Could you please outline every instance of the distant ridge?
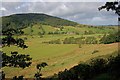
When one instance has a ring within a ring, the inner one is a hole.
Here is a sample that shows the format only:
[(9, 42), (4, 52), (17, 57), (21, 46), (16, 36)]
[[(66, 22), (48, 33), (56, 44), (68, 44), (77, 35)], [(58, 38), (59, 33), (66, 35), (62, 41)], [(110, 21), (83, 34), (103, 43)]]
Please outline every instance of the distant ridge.
[(54, 27), (61, 26), (74, 26), (78, 24), (78, 23), (64, 19), (58, 17), (52, 16), (45, 14), (41, 13), (43, 14), (35, 13), (25, 13), (21, 14), (14, 14), (9, 16), (5, 16), (1, 17), (2, 19), (2, 28), (3, 30), (9, 28), (13, 27), (11, 28), (18, 28), (16, 29), (23, 28), (28, 27), (28, 26), (39, 23), (45, 25), (49, 25)]

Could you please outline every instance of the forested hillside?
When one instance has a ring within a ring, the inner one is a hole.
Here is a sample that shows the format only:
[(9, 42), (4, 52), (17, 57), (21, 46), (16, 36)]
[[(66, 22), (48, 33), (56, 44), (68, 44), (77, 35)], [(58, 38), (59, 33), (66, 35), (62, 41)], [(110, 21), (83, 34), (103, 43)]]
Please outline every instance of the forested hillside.
[(67, 20), (52, 16), (44, 14), (30, 13), (26, 14), (16, 14), (8, 16), (1, 17), (2, 19), (2, 26), (3, 30), (7, 29), (8, 27), (11, 28), (15, 28), (13, 29), (19, 28), (17, 29), (22, 28), (23, 28), (34, 25), (34, 24), (38, 24), (38, 23), (46, 25), (50, 25), (54, 27), (61, 26), (74, 26), (78, 24), (78, 23), (71, 21)]

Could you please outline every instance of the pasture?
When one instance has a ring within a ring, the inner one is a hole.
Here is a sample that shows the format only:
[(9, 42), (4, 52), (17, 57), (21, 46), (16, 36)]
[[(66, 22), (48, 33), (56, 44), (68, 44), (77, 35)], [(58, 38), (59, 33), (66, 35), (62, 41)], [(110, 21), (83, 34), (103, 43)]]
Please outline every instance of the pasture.
[[(11, 67), (6, 67), (2, 69), (5, 71), (7, 79), (9, 77), (11, 77), (21, 75), (22, 75), (28, 78), (33, 78), (37, 70), (36, 71), (36, 66), (38, 63), (45, 62), (49, 65), (43, 69), (42, 68), (42, 72), (43, 76), (41, 77), (46, 77), (54, 75), (56, 72), (56, 75), (59, 71), (63, 71), (64, 69), (68, 69), (78, 64), (79, 63), (84, 62), (93, 58), (106, 55), (112, 54), (113, 52), (117, 51), (118, 47), (118, 43), (108, 44), (82, 44), (80, 49), (78, 44), (46, 44), (41, 42), (46, 41), (58, 39), (62, 40), (67, 37), (72, 37), (70, 36), (79, 37), (83, 35), (45, 35), (43, 36), (45, 37), (41, 38), (37, 35), (33, 35), (32, 37), (28, 35), (22, 35), (21, 38), (27, 37), (27, 40), (25, 40), (26, 43), (29, 47), (26, 49), (22, 49), (15, 46), (8, 47), (4, 47), (2, 50), (7, 53), (9, 54), (12, 51), (18, 51), (20, 53), (24, 54), (28, 54), (33, 58), (32, 61), (32, 65), (30, 67), (23, 69)], [(93, 35), (85, 35), (86, 37), (89, 36), (93, 36), (99, 39), (98, 37), (104, 34), (95, 34)], [(95, 50), (99, 51), (93, 54), (92, 54)]]

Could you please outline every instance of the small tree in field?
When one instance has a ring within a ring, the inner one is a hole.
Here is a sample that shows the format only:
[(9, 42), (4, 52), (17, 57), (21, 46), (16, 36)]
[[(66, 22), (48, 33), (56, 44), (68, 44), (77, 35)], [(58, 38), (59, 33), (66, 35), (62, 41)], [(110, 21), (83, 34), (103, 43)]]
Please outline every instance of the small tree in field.
[(38, 71), (37, 70), (37, 74), (36, 72), (34, 76), (36, 79), (36, 80), (40, 80), (42, 75), (40, 72), (41, 72), (41, 69), (47, 66), (48, 66), (48, 64), (44, 62), (43, 62), (39, 64), (38, 63), (36, 67)]
[(37, 34), (41, 37), (39, 38), (43, 38), (43, 36), (42, 32), (40, 32)]
[(79, 42), (78, 46), (79, 44), (79, 48), (82, 48), (82, 46)]

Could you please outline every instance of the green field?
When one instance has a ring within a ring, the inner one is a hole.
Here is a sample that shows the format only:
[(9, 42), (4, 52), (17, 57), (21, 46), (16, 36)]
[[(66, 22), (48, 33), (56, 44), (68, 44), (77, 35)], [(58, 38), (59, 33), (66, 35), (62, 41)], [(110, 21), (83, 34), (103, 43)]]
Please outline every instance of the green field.
[[(56, 75), (59, 71), (63, 71), (64, 69), (68, 69), (78, 64), (79, 63), (84, 62), (92, 58), (94, 58), (100, 56), (111, 54), (115, 51), (117, 51), (118, 43), (108, 44), (83, 44), (80, 49), (78, 44), (46, 44), (41, 42), (46, 41), (48, 41), (58, 39), (62, 40), (67, 37), (71, 37), (71, 36), (75, 37), (86, 36), (84, 37), (93, 36), (99, 39), (99, 36), (102, 36), (103, 34), (83, 35), (75, 35), (73, 34), (69, 35), (65, 34), (67, 35), (44, 35), (43, 39), (42, 37), (41, 39), (38, 35), (30, 36), (26, 35), (22, 36), (18, 36), (22, 38), (27, 37), (27, 40), (25, 40), (26, 43), (29, 47), (26, 49), (22, 49), (15, 46), (7, 47), (5, 47), (4, 46), (3, 51), (9, 54), (11, 50), (12, 51), (18, 51), (19, 53), (28, 54), (33, 58), (32, 63), (32, 65), (30, 67), (23, 69), (11, 67), (10, 68), (8, 67), (3, 68), (6, 74), (6, 77), (12, 77), (16, 75), (24, 75), (26, 77), (30, 77), (32, 78), (36, 72), (37, 71), (35, 65), (42, 62), (45, 62), (49, 65), (42, 70), (43, 77), (46, 77), (54, 75), (56, 72)], [(98, 52), (94, 54), (91, 53), (96, 50), (97, 50), (98, 50)]]
[[(101, 26), (85, 25), (81, 24), (71, 21), (53, 16), (47, 15), (45, 14), (30, 13), (26, 14), (16, 14), (8, 16), (1, 17), (2, 19), (2, 32), (3, 36), (1, 36), (2, 40), (4, 40), (0, 46), (2, 46), (1, 50), (8, 55), (10, 55), (10, 53), (15, 51), (21, 54), (29, 54), (32, 59), (32, 65), (24, 69), (18, 68), (18, 65), (13, 67), (13, 65), (9, 65), (9, 62), (11, 62), (12, 57), (14, 61), (14, 56), (7, 57), (10, 61), (5, 61), (8, 62), (7, 65), (3, 66), (2, 68), (5, 74), (6, 79), (7, 78), (12, 78), (15, 76), (19, 76), (23, 75), (26, 78), (33, 78), (36, 72), (37, 72), (36, 65), (45, 62), (49, 65), (48, 66), (42, 69), (41, 74), (42, 72), (42, 77), (50, 77), (54, 75), (54, 74), (58, 74), (61, 71), (72, 68), (77, 65), (84, 62), (89, 63), (91, 59), (100, 57), (104, 57), (105, 58), (115, 54), (116, 51), (118, 51), (118, 44), (119, 40), (117, 40), (120, 36), (116, 36), (118, 32), (118, 26)], [(107, 75), (108, 74), (102, 74), (102, 75), (95, 76), (96, 80)], [(25, 60), (18, 61), (18, 58), (15, 62), (16, 63), (17, 61), (23, 65)], [(25, 47), (24, 42), (28, 47), (28, 48), (23, 49), (19, 46)], [(4, 64), (4, 59), (3, 58), (3, 62)], [(10, 47), (8, 44), (10, 43)], [(8, 46), (5, 46), (3, 45), (7, 45)], [(23, 38), (21, 39), (18, 38)], [(11, 44), (16, 44), (14, 45)], [(5, 66), (10, 66), (8, 67)], [(5, 58), (6, 59), (6, 55)]]
[[(77, 33), (83, 35), (84, 35), (86, 30), (87, 31), (90, 32), (88, 31), (93, 32), (90, 34), (101, 34), (102, 33), (103, 34), (108, 33), (112, 33), (113, 31), (117, 31), (118, 29), (118, 27), (114, 26), (98, 27), (100, 26), (93, 27), (87, 26), (79, 25), (72, 27), (74, 26), (62, 26), (63, 28), (61, 31), (60, 27), (55, 27), (47, 25), (39, 25), (37, 24), (31, 27), (28, 27), (24, 29), (23, 28), (24, 34), (29, 35), (38, 35), (39, 32), (43, 32), (44, 29), (46, 35), (47, 34), (50, 32), (59, 32), (57, 33), (67, 32), (67, 34), (76, 34)], [(33, 32), (30, 31), (33, 30)]]

